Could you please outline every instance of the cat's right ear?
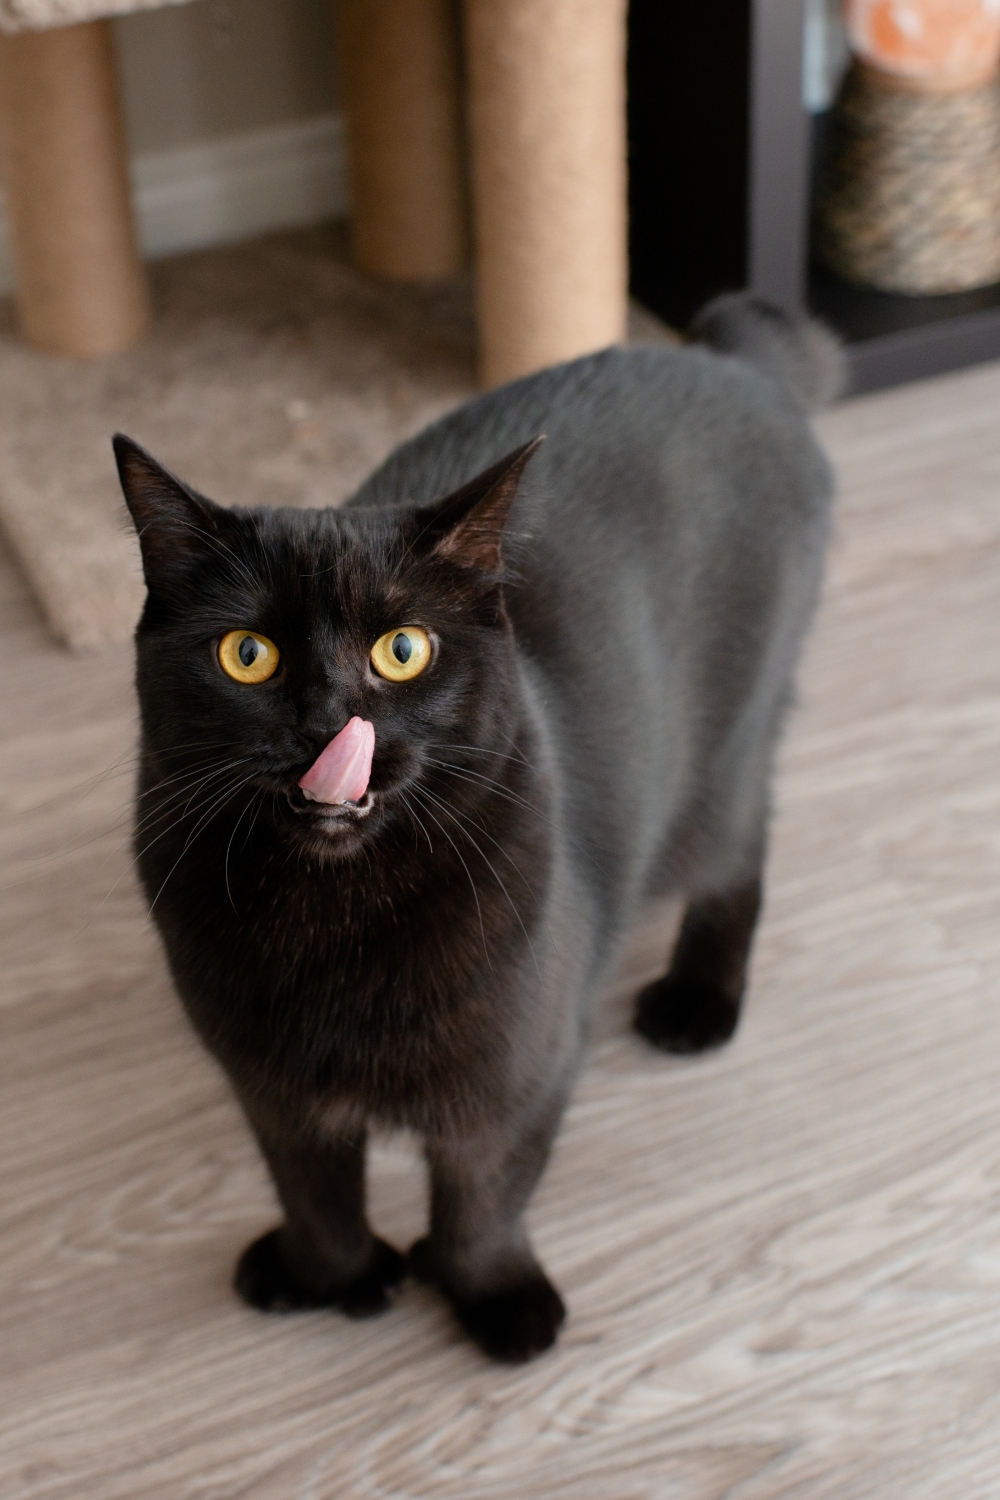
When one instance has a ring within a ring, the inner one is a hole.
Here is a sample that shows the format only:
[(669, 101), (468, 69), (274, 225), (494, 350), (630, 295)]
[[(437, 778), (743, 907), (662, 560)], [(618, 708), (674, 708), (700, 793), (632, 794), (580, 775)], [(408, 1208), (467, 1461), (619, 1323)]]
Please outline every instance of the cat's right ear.
[(161, 465), (137, 443), (119, 432), (112, 440), (122, 491), (139, 536), (146, 582), (151, 590), (162, 589), (179, 571), (211, 550), (217, 550), (221, 539), (220, 518), (225, 516), (225, 511), (184, 484)]

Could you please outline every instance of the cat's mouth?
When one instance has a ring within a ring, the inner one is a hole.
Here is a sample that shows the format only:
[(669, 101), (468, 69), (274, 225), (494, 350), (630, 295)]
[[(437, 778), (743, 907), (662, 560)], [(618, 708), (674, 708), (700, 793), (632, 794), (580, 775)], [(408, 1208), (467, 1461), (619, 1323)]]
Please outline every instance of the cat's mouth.
[(324, 832), (334, 833), (339, 830), (351, 827), (369, 814), (374, 806), (374, 796), (369, 788), (359, 799), (330, 804), (305, 799), (298, 790), (293, 794), (289, 794), (289, 802), (294, 812), (309, 818), (311, 826)]

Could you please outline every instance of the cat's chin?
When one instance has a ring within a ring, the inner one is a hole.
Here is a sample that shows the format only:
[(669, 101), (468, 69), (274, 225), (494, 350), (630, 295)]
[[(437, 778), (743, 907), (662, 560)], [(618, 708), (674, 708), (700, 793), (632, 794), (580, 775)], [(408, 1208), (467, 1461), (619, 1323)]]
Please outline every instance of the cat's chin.
[(360, 799), (330, 804), (315, 800), (304, 800), (301, 805), (297, 802), (293, 804), (297, 812), (307, 814), (315, 822), (333, 827), (344, 827), (356, 822), (370, 813), (374, 804), (372, 791), (368, 789)]
[(374, 806), (373, 793), (368, 789), (360, 800), (329, 804), (303, 799), (298, 795), (289, 797), (289, 804), (295, 816), (295, 833), (306, 841), (315, 852), (340, 857), (353, 851), (357, 846), (367, 818)]

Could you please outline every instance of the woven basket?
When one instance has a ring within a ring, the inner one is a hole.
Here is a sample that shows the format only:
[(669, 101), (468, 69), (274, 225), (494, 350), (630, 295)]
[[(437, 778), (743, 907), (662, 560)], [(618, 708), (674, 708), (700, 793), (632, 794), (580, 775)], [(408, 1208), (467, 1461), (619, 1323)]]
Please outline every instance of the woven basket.
[(830, 146), (818, 185), (814, 211), (814, 249), (817, 259), (844, 280), (886, 291), (914, 295), (941, 294), (971, 289), (1000, 281), (1000, 82), (954, 93), (912, 93), (883, 87), (857, 63), (849, 70), (832, 112)]

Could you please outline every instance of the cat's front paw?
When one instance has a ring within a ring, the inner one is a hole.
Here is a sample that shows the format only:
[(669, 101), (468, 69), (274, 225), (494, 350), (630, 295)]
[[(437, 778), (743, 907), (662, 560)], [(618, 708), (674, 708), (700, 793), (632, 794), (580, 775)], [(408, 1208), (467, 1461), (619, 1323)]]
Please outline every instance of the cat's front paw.
[(539, 1268), (503, 1291), (472, 1297), (459, 1297), (450, 1292), (435, 1270), (432, 1261), (430, 1242), (427, 1238), (416, 1241), (409, 1253), (408, 1268), (420, 1280), (437, 1283), (449, 1298), (464, 1329), (491, 1358), (512, 1363), (526, 1362), (552, 1346), (566, 1317), (566, 1309), (560, 1294)]
[(561, 1295), (540, 1271), (535, 1277), (521, 1284), (490, 1295), (454, 1301), (455, 1310), (464, 1329), (491, 1358), (510, 1363), (523, 1363), (542, 1353), (554, 1344), (567, 1314)]
[(282, 1231), (278, 1227), (250, 1244), (238, 1261), (234, 1279), (235, 1289), (249, 1305), (266, 1312), (289, 1312), (335, 1306), (353, 1318), (371, 1316), (384, 1310), (390, 1303), (388, 1291), (401, 1281), (405, 1272), (405, 1260), (393, 1247), (378, 1239), (373, 1240), (368, 1265), (350, 1281), (320, 1289), (306, 1284), (285, 1259), (282, 1249)]
[(392, 1303), (390, 1294), (402, 1281), (406, 1272), (406, 1259), (391, 1245), (377, 1238), (373, 1242), (369, 1266), (365, 1271), (339, 1290), (336, 1296), (336, 1306), (350, 1318), (363, 1318), (378, 1315)]
[(636, 1029), (658, 1048), (676, 1054), (692, 1054), (720, 1046), (730, 1040), (738, 1023), (740, 1006), (714, 986), (694, 980), (675, 979), (668, 975), (641, 990), (636, 1003)]

